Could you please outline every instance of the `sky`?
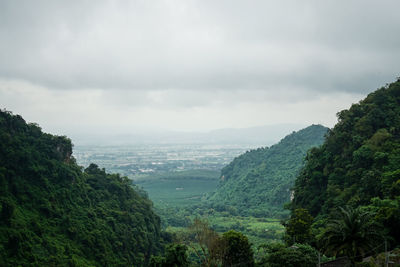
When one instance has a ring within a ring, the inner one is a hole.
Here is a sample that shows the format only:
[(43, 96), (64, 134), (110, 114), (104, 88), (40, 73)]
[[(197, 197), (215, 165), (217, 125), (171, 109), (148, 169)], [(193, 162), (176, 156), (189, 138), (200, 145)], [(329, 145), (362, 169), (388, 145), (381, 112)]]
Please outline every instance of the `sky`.
[(322, 124), (331, 128), (336, 122), (336, 113), (356, 103), (373, 91), (400, 77), (400, 1), (338, 0), (276, 1), (194, 0), (70, 1), (34, 1), (4, 0), (0, 2), (0, 107), (21, 115), (29, 122), (37, 122), (45, 131), (56, 134), (78, 136), (83, 133), (126, 134), (138, 132), (170, 131), (203, 132), (221, 128), (243, 128), (263, 125), (286, 124)]

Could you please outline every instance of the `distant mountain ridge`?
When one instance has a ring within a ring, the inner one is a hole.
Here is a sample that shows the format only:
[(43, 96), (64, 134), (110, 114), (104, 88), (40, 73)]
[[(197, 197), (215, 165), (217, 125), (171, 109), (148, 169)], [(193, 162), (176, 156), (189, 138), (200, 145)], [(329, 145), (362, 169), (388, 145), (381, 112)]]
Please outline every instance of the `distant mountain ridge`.
[(223, 145), (230, 144), (243, 144), (255, 146), (267, 145), (271, 145), (277, 142), (282, 137), (293, 131), (304, 128), (304, 125), (298, 124), (275, 124), (273, 125), (268, 125), (245, 128), (228, 128), (218, 129), (207, 132), (190, 132), (168, 131), (157, 131), (139, 132), (131, 134), (110, 135), (98, 133), (82, 134), (73, 135), (76, 145), (121, 145), (144, 144), (219, 144)]
[(269, 216), (276, 212), (282, 212), (283, 208), (283, 204), (290, 201), (290, 190), (293, 185), (296, 176), (303, 165), (305, 154), (311, 148), (321, 145), (328, 130), (329, 129), (321, 125), (313, 125), (296, 132), (294, 132), (284, 138), (278, 143), (270, 147), (260, 148), (246, 152), (233, 160), (230, 164), (223, 168), (221, 172), (221, 181), (215, 193), (209, 196), (208, 200), (217, 208), (232, 210), (242, 215)]

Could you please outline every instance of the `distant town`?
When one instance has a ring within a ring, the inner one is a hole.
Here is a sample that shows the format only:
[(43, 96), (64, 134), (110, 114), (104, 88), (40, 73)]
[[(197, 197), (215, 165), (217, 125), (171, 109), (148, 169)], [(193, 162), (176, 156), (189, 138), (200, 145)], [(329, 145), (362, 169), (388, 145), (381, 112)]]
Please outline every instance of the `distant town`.
[(209, 145), (197, 144), (193, 145), (181, 144), (174, 145), (170, 144), (164, 144), (158, 145), (153, 145), (108, 146), (75, 146), (73, 154), (79, 165), (86, 167), (92, 162), (112, 173), (119, 173), (132, 179), (134, 179), (146, 174), (152, 173), (175, 172), (190, 170), (213, 170), (218, 171), (227, 164), (234, 158), (242, 153), (256, 147), (251, 147), (243, 145)]

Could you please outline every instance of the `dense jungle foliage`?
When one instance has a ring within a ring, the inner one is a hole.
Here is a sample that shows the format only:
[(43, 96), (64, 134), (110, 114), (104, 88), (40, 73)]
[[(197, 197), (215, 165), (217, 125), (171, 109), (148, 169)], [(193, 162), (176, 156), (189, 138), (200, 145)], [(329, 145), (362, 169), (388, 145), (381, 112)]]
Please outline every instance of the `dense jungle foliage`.
[(348, 110), (344, 110), (338, 113), (338, 123), (328, 134), (325, 142), (321, 147), (311, 150), (306, 159), (307, 163), (296, 181), (294, 199), (292, 203), (292, 209), (301, 208), (307, 209), (312, 216), (324, 217), (334, 211), (337, 207), (346, 205), (354, 207), (363, 206), (376, 212), (379, 218), (389, 232), (389, 236), (398, 244), (400, 240), (400, 232), (399, 228), (400, 222), (400, 79), (368, 95), (365, 99), (354, 105)]
[[(291, 218), (285, 223), (286, 229), (285, 241), (288, 245), (299, 242), (311, 245), (328, 256), (345, 257), (350, 266), (355, 266), (368, 256), (376, 256), (369, 259), (369, 266), (378, 266), (376, 262), (382, 262), (379, 258), (385, 247), (392, 249), (400, 245), (400, 85), (400, 78), (395, 82), (387, 85), (370, 94), (357, 104), (353, 104), (349, 110), (344, 110), (338, 113), (338, 123), (329, 132), (323, 145), (308, 152), (306, 159), (306, 164), (295, 181), (294, 198), (290, 206), (291, 210)], [(386, 259), (397, 256), (391, 253)]]
[(93, 164), (83, 171), (76, 163), (72, 155), (72, 144), (68, 138), (43, 133), (37, 124), (28, 124), (19, 116), (7, 111), (0, 111), (0, 266), (142, 266), (148, 262), (152, 254), (157, 252), (161, 249), (159, 217), (153, 213), (151, 201), (134, 189), (128, 179), (117, 174), (108, 174)]
[(208, 198), (219, 210), (224, 205), (226, 210), (236, 210), (240, 214), (246, 216), (250, 215), (258, 217), (277, 217), (282, 213), (284, 204), (290, 201), (291, 188), (298, 173), (304, 163), (304, 158), (307, 152), (310, 148), (318, 146), (322, 144), (326, 133), (328, 129), (320, 125), (313, 125), (284, 137), (278, 144), (272, 146), (249, 151), (236, 158), (228, 165), (222, 169), (221, 174), (220, 183), (215, 193)]

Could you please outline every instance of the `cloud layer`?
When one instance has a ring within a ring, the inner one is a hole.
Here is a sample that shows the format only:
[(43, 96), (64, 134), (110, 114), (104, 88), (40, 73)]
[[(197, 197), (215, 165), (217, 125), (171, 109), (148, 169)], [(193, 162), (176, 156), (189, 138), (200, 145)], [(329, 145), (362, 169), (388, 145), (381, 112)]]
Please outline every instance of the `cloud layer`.
[[(124, 115), (137, 118), (130, 120), (132, 124), (153, 126), (158, 125), (190, 129), (199, 128), (241, 127), (294, 120), (317, 120), (331, 125), (335, 112), (400, 75), (400, 21), (398, 1), (316, 1), (264, 1), (158, 0), (152, 1), (138, 0), (134, 1), (1, 1), (0, 6), (0, 104), (21, 113), (36, 114), (35, 120), (45, 117), (44, 124), (52, 120), (45, 109), (64, 107), (63, 101), (68, 99), (71, 113), (81, 118), (87, 116), (89, 124), (101, 125), (98, 114)], [(110, 120), (124, 129), (123, 120), (114, 119)], [(326, 112), (333, 113), (328, 120), (318, 117)], [(18, 105), (21, 100), (32, 105)], [(192, 125), (196, 119), (199, 127)], [(86, 114), (79, 116), (79, 111)], [(164, 115), (171, 119), (165, 120)]]

